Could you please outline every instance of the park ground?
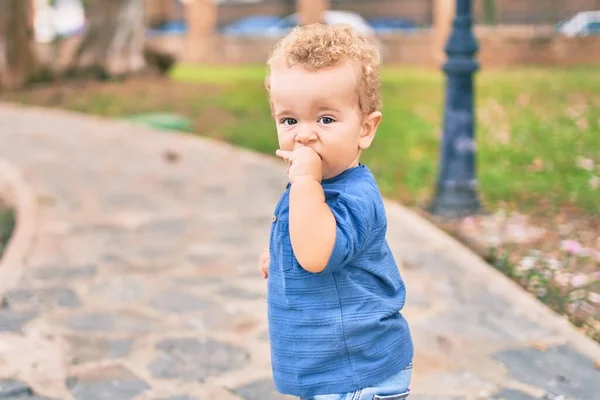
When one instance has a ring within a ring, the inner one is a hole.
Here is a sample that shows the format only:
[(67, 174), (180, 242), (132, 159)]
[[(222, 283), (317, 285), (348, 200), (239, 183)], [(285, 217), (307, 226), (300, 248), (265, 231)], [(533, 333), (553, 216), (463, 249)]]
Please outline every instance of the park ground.
[[(599, 341), (600, 279), (600, 76), (594, 68), (553, 69), (527, 68), (479, 72), (476, 79), (476, 99), (478, 176), (480, 194), (486, 214), (455, 221), (438, 220), (424, 211), (433, 195), (438, 164), (443, 104), (443, 75), (439, 71), (389, 67), (384, 69), (382, 82), (384, 118), (373, 146), (364, 155), (363, 160), (373, 171), (385, 196), (412, 208), (453, 234), (557, 312), (566, 316), (592, 338)], [(272, 155), (277, 148), (275, 130), (263, 85), (264, 67), (200, 67), (182, 65), (165, 78), (142, 78), (104, 82), (70, 82), (36, 85), (21, 91), (1, 94), (0, 101), (66, 109), (115, 118), (132, 118), (155, 125), (162, 124)], [(191, 123), (174, 119), (173, 115), (184, 117)]]

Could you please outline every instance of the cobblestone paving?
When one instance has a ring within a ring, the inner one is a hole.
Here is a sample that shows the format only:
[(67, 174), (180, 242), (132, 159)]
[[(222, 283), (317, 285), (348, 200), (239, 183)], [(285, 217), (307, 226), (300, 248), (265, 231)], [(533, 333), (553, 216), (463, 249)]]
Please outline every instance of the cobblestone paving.
[[(58, 112), (17, 108), (0, 105), (0, 156), (14, 164), (37, 193), (39, 207), (38, 230), (19, 283), (3, 294), (0, 310), (0, 399), (41, 400), (74, 399), (78, 400), (207, 399), (228, 400), (287, 399), (274, 391), (270, 371), (265, 299), (266, 284), (257, 271), (257, 256), (267, 242), (272, 210), (286, 182), (279, 162), (222, 144), (169, 133), (160, 133), (121, 123)], [(591, 356), (582, 354), (553, 331), (516, 309), (508, 298), (490, 289), (490, 283), (470, 274), (426, 238), (390, 214), (389, 240), (399, 259), (409, 290), (407, 312), (417, 348), (412, 399), (550, 399), (554, 398), (593, 399), (600, 393), (600, 372), (594, 368)], [(534, 342), (546, 343), (544, 347), (530, 345)]]

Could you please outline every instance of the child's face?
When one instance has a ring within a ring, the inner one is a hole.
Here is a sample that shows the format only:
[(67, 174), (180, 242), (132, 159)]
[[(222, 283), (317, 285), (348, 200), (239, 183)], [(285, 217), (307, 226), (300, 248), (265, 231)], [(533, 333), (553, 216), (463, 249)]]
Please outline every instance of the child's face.
[(310, 71), (299, 65), (291, 67), (277, 66), (272, 69), (270, 79), (271, 103), (276, 123), (280, 149), (291, 151), (301, 146), (310, 146), (321, 157), (323, 164), (323, 178), (327, 179), (335, 176), (347, 169), (357, 165), (361, 149), (369, 147), (381, 116), (380, 112), (374, 113), (365, 118), (360, 111), (357, 91), (358, 73), (351, 63), (347, 62), (341, 65), (316, 71)]

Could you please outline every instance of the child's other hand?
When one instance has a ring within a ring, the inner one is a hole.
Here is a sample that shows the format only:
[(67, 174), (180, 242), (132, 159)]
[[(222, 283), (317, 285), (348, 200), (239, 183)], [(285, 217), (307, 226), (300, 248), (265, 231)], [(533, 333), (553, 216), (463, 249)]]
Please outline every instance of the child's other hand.
[(264, 279), (267, 279), (268, 277), (269, 264), (270, 262), (269, 250), (267, 247), (261, 254), (259, 258), (259, 268), (262, 275)]
[(277, 150), (275, 154), (288, 162), (288, 173), (289, 181), (293, 184), (296, 180), (304, 178), (313, 179), (320, 183), (322, 179), (322, 161), (319, 155), (311, 148), (307, 146), (303, 146), (291, 151)]

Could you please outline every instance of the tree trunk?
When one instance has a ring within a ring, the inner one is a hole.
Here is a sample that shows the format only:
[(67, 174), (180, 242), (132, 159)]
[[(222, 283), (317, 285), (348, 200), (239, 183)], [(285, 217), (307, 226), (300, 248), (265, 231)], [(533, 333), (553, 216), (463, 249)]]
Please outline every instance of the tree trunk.
[(86, 3), (87, 31), (70, 65), (69, 72), (77, 74), (90, 72), (97, 76), (104, 77), (118, 77), (145, 71), (147, 64), (144, 57), (145, 33), (145, 12), (144, 0), (94, 0)]
[(38, 66), (34, 46), (34, 35), (31, 16), (32, 16), (32, 3), (28, 0), (0, 0), (0, 89), (12, 89), (22, 86), (34, 78), (38, 72)]

